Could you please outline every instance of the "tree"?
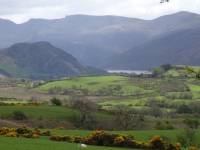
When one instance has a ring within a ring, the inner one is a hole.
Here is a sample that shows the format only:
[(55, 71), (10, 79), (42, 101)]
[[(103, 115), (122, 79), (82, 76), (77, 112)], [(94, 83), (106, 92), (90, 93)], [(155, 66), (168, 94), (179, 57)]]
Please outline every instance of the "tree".
[(153, 77), (162, 76), (164, 73), (173, 68), (174, 67), (170, 64), (164, 64), (159, 67), (153, 69), (153, 75), (152, 73)]
[(153, 106), (152, 108), (151, 106), (151, 115), (157, 118), (164, 116), (163, 115), (163, 113), (161, 109), (157, 106)]
[(62, 104), (61, 100), (58, 99), (54, 97), (55, 98), (53, 98), (50, 100), (52, 105), (57, 106), (62, 106)]
[(18, 120), (26, 120), (27, 118), (27, 117), (23, 112), (19, 111), (15, 111), (11, 114), (13, 115), (13, 119)]
[(186, 119), (183, 121), (186, 126), (191, 129), (198, 129), (198, 128), (200, 124), (199, 120), (197, 119)]
[(120, 105), (116, 107), (115, 114), (115, 121), (117, 125), (120, 129), (125, 130), (132, 129), (139, 126), (141, 127), (142, 125), (143, 120), (144, 122), (144, 117), (141, 115), (135, 113), (134, 110), (133, 110), (129, 107), (124, 105)]
[(200, 69), (196, 70), (194, 68), (187, 66), (186, 67), (187, 72), (191, 74), (191, 73), (195, 74), (196, 78), (199, 79), (200, 79)]
[(188, 114), (192, 113), (192, 110), (191, 109), (188, 105), (182, 104), (184, 105), (180, 105), (177, 110), (177, 113), (183, 114), (187, 113), (185, 114), (190, 113)]
[(170, 64), (165, 64), (161, 65), (161, 69), (162, 68), (165, 70), (163, 71), (167, 71), (171, 69), (172, 69), (172, 65)]
[(179, 135), (177, 137), (178, 142), (184, 147), (186, 147), (184, 148), (188, 147), (192, 145), (195, 145), (195, 141), (194, 143), (195, 137), (195, 130), (189, 129), (185, 129), (184, 132), (183, 132)]
[(71, 103), (70, 101), (72, 107), (78, 110), (79, 110), (80, 114), (79, 112), (78, 119), (77, 117), (75, 124), (76, 122), (77, 126), (79, 126), (89, 129), (95, 129), (97, 120), (96, 117), (97, 106), (96, 103), (93, 102), (89, 100), (85, 99), (81, 99), (77, 97), (75, 97), (71, 99)]

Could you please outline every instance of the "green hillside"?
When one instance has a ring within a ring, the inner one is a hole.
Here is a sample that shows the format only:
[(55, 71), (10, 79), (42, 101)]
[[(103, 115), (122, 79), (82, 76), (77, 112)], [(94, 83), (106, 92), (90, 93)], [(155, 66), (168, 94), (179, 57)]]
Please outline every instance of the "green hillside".
[[(130, 82), (128, 77), (120, 76), (92, 76), (90, 77), (77, 77), (69, 79), (55, 81), (51, 82), (47, 82), (47, 83), (38, 87), (39, 90), (46, 91), (56, 88), (65, 89), (72, 89), (76, 90), (86, 89), (88, 92), (89, 93), (94, 95), (100, 93), (107, 92), (114, 95), (132, 95), (136, 91), (144, 92), (145, 93), (149, 91), (147, 89), (146, 91), (139, 87), (135, 86), (132, 84)], [(105, 93), (106, 96), (107, 93)]]
[(35, 43), (18, 43), (11, 46), (5, 49), (1, 50), (0, 55), (0, 69), (4, 70), (8, 74), (13, 77), (35, 78), (51, 78), (69, 76), (79, 75), (88, 73), (88, 72), (87, 68), (82, 65), (71, 55), (67, 53), (61, 49), (55, 47), (49, 43), (47, 42), (39, 42)]

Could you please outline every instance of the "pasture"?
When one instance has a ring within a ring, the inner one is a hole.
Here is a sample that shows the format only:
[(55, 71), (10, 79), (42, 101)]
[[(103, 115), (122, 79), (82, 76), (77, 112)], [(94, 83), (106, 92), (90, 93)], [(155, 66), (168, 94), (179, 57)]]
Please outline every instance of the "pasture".
[(77, 90), (84, 89), (88, 90), (89, 93), (94, 95), (94, 93), (101, 92), (106, 92), (103, 90), (108, 90), (106, 91), (111, 93), (109, 94), (118, 95), (126, 95), (130, 95), (134, 94), (134, 92), (138, 91), (143, 92), (147, 92), (149, 91), (144, 91), (142, 88), (135, 86), (134, 85), (130, 83), (129, 78), (124, 76), (92, 76), (90, 77), (76, 77), (69, 79), (55, 81), (51, 82), (47, 82), (47, 83), (42, 85), (38, 87), (38, 90), (45, 91), (47, 91), (54, 88), (69, 89)]
[[(0, 149), (5, 150), (78, 150), (83, 148), (80, 148), (79, 144), (68, 143), (64, 142), (57, 142), (49, 141), (49, 140), (44, 138), (42, 139), (30, 139), (20, 138), (16, 138), (0, 137)], [(89, 146), (85, 149), (90, 150), (134, 150), (132, 149), (116, 148), (106, 147)]]
[[(74, 109), (62, 106), (63, 107), (51, 106), (46, 105), (36, 106), (24, 106), (21, 105), (17, 106), (0, 106), (0, 118), (12, 118), (12, 113), (16, 111), (18, 111), (22, 112), (27, 115), (28, 118), (31, 119), (38, 119), (63, 120), (69, 120), (79, 115), (80, 113), (79, 111)], [(107, 118), (111, 116), (107, 113), (101, 112), (97, 112), (96, 115), (99, 118)]]
[[(124, 135), (129, 135), (133, 136), (136, 140), (143, 141), (147, 141), (153, 137), (157, 135), (162, 136), (160, 137), (168, 138), (169, 141), (173, 143), (176, 143), (177, 141), (177, 137), (183, 133), (183, 131), (182, 129), (178, 129), (176, 130), (144, 130), (132, 131), (134, 130), (126, 131), (109, 131), (107, 132), (114, 133)], [(54, 135), (65, 136), (63, 135), (76, 136), (86, 136), (90, 134), (91, 132), (92, 131), (82, 130), (68, 130), (52, 129), (51, 132)], [(200, 130), (197, 130), (195, 134), (195, 143), (200, 144), (200, 140), (199, 142), (200, 136)]]

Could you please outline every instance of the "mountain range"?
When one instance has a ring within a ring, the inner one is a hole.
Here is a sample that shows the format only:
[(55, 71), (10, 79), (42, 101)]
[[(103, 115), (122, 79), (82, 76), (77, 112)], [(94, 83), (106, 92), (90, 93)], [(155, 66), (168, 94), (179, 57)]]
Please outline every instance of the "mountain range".
[(200, 65), (199, 59), (200, 59), (199, 45), (200, 35), (200, 15), (184, 11), (173, 14), (157, 18), (153, 20), (146, 20), (115, 16), (99, 16), (77, 15), (66, 16), (65, 18), (61, 19), (48, 20), (44, 19), (32, 19), (27, 22), (20, 24), (16, 24), (10, 21), (1, 19), (0, 22), (0, 47), (4, 48), (19, 42), (28, 42), (47, 41), (71, 54), (79, 60), (81, 64), (103, 68), (116, 69), (148, 69), (165, 63), (195, 65)]

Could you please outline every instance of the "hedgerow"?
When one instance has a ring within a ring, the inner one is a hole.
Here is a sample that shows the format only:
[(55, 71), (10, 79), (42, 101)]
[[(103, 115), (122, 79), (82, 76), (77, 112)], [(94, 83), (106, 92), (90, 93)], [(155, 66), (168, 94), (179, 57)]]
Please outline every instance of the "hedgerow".
[(39, 138), (41, 136), (49, 136), (51, 135), (50, 131), (47, 131), (43, 132), (38, 129), (32, 130), (25, 127), (21, 127), (23, 128), (1, 128), (0, 130), (0, 134), (1, 136), (10, 137), (17, 137), (32, 138)]
[[(0, 136), (11, 137), (17, 137), (32, 138), (36, 139), (41, 137), (39, 136), (49, 136), (49, 139), (53, 141), (57, 141), (75, 143), (82, 143), (90, 145), (103, 146), (117, 147), (130, 148), (134, 148), (146, 150), (181, 150), (181, 144), (178, 143), (174, 144), (168, 142), (163, 139), (159, 136), (155, 136), (148, 141), (147, 142), (135, 140), (133, 136), (124, 135), (116, 134), (111, 134), (101, 130), (97, 130), (93, 132), (89, 135), (84, 137), (76, 136), (51, 136), (51, 135), (50, 131), (46, 131), (42, 132), (41, 130), (37, 129), (32, 130), (28, 128), (24, 127), (20, 128), (0, 128)], [(194, 147), (189, 147), (188, 150), (198, 150), (198, 148)]]
[(177, 143), (178, 144), (175, 144), (169, 143), (163, 140), (160, 136), (156, 136), (147, 142), (139, 141), (135, 140), (134, 137), (125, 135), (115, 134), (111, 134), (104, 132), (106, 131), (101, 131), (97, 130), (97, 131), (92, 132), (89, 136), (83, 137), (64, 136), (52, 136), (51, 135), (50, 140), (57, 141), (62, 141), (76, 143), (82, 143), (90, 145), (105, 146), (119, 147), (130, 148), (146, 149), (159, 150), (181, 150), (181, 145)]

